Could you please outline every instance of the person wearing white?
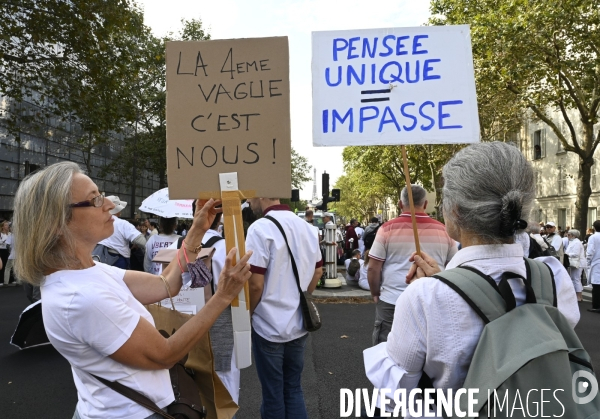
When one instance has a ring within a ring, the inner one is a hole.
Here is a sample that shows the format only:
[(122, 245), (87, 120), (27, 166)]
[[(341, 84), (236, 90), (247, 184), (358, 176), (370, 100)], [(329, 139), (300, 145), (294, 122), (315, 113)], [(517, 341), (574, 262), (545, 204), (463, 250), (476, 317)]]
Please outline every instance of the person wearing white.
[(589, 270), (588, 279), (592, 286), (592, 308), (587, 310), (591, 312), (600, 313), (600, 220), (596, 220), (593, 224), (594, 231), (595, 231), (593, 235), (589, 237), (586, 252), (586, 259)]
[(358, 241), (359, 245), (358, 249), (360, 250), (361, 255), (364, 254), (365, 246), (363, 239), (364, 230), (359, 223), (359, 224), (355, 229), (355, 231), (358, 237)]
[[(228, 254), (226, 266), (221, 275), (219, 291), (196, 316), (192, 317), (170, 338), (164, 338), (156, 329), (152, 318), (144, 307), (168, 297), (167, 289), (177, 295), (182, 285), (182, 272), (178, 265), (186, 266), (183, 252), (190, 258), (195, 258), (203, 236), (216, 215), (218, 202), (211, 200), (197, 213), (188, 235), (188, 246), (170, 264), (161, 277), (138, 271), (125, 270), (97, 262), (92, 259), (92, 252), (97, 243), (113, 234), (115, 220), (110, 211), (116, 207), (109, 199), (105, 199), (91, 179), (82, 173), (78, 165), (72, 162), (62, 162), (51, 165), (28, 176), (21, 183), (14, 199), (14, 223), (16, 255), (15, 268), (19, 278), (42, 289), (44, 326), (50, 341), (71, 365), (78, 398), (74, 419), (120, 418), (125, 419), (158, 419), (162, 417), (107, 387), (91, 375), (119, 382), (146, 396), (163, 409), (175, 399), (167, 369), (185, 356), (208, 330), (217, 317), (240, 291), (250, 275), (248, 261), (250, 254), (244, 256), (232, 267), (235, 251)], [(69, 237), (69, 242), (65, 242), (57, 237)]]
[(10, 281), (11, 272), (13, 268), (15, 256), (14, 234), (10, 234), (5, 243), (9, 246), (10, 251), (5, 268), (4, 276), (3, 280), (5, 285), (9, 285), (16, 286), (17, 282), (11, 284)]
[[(246, 249), (254, 251), (250, 260), (252, 275), (250, 282), (250, 309), (252, 321), (252, 346), (256, 367), (262, 390), (261, 419), (279, 419), (288, 417), (291, 411), (296, 419), (307, 418), (301, 379), (304, 362), (304, 351), (308, 332), (304, 327), (298, 287), (285, 238), (275, 223), (264, 217), (251, 224), (247, 232)], [(322, 260), (317, 233), (313, 227), (292, 212), (287, 205), (281, 205), (278, 199), (254, 198), (249, 200), (253, 212), (257, 215), (270, 216), (280, 223), (296, 263), (300, 290), (312, 293), (322, 275)]]
[[(6, 273), (11, 274), (7, 268), (7, 264), (10, 251), (9, 250), (9, 244), (10, 238), (12, 234), (9, 229), (10, 226), (8, 221), (2, 221), (0, 224), (0, 285), (8, 285), (8, 282), (6, 280)], [(1, 282), (4, 281), (4, 284)]]
[(559, 234), (556, 233), (556, 226), (554, 222), (547, 222), (545, 228), (548, 235), (543, 239), (556, 250), (558, 258), (562, 264), (563, 262), (564, 248), (562, 239)]
[[(352, 252), (352, 258), (344, 260), (345, 268), (345, 278), (347, 283), (352, 284), (358, 285), (359, 276), (359, 272), (362, 268), (364, 264), (364, 260), (361, 257), (361, 252), (357, 249)], [(349, 267), (352, 260), (358, 260), (360, 265), (360, 269), (356, 273), (356, 274), (351, 276), (348, 272)]]
[(144, 266), (144, 270), (155, 275), (160, 275), (162, 272), (162, 263), (152, 262), (153, 259), (160, 250), (169, 248), (174, 242), (177, 242), (180, 236), (174, 233), (177, 222), (177, 217), (169, 218), (161, 217), (159, 222), (161, 226), (162, 233), (156, 235), (152, 235), (148, 240), (145, 246)]
[(105, 198), (109, 200), (116, 206), (111, 210), (114, 220), (114, 231), (112, 235), (98, 243), (107, 247), (109, 253), (119, 256), (119, 259), (112, 265), (125, 269), (129, 269), (131, 252), (130, 247), (131, 244), (136, 244), (139, 248), (144, 249), (146, 244), (146, 240), (143, 234), (130, 223), (120, 218), (121, 212), (126, 206), (127, 202), (122, 201), (116, 196), (109, 196)]
[(568, 270), (576, 293), (578, 302), (582, 302), (582, 293), (583, 289), (581, 281), (581, 278), (583, 270), (587, 265), (586, 261), (586, 257), (583, 245), (580, 240), (580, 232), (574, 228), (568, 231), (567, 236), (569, 243), (565, 251), (565, 255), (568, 255), (569, 259), (569, 266)]
[[(461, 266), (472, 267), (491, 277), (498, 283), (504, 272), (511, 272), (526, 277), (526, 268), (521, 245), (514, 243), (514, 232), (524, 227), (521, 215), (529, 214), (535, 195), (533, 170), (518, 149), (504, 143), (493, 142), (472, 145), (458, 152), (443, 168), (444, 187), (443, 192), (446, 227), (450, 236), (463, 245), (446, 266), (447, 270)], [(389, 388), (393, 394), (396, 389), (406, 389), (407, 393), (416, 388), (423, 372), (431, 378), (435, 388), (458, 390), (463, 384), (484, 325), (482, 320), (461, 296), (441, 281), (430, 276), (440, 271), (434, 259), (423, 253), (422, 257), (412, 256), (415, 264), (407, 276), (407, 282), (421, 277), (409, 285), (397, 300), (392, 328), (387, 341), (364, 351), (364, 361), (367, 377), (376, 388)], [(562, 312), (573, 328), (579, 320), (579, 310), (571, 280), (563, 266), (553, 256), (535, 259), (545, 262), (552, 270), (556, 287), (558, 309)], [(525, 302), (525, 288), (521, 279), (510, 279), (509, 283), (519, 306)]]
[(530, 235), (540, 246), (543, 251), (547, 249), (548, 249), (548, 245), (542, 237), (540, 233), (540, 228), (536, 226), (533, 226), (533, 228), (529, 230), (531, 231)]
[(366, 250), (365, 253), (364, 257), (364, 261), (361, 265), (361, 267), (359, 273), (359, 278), (358, 283), (359, 287), (365, 290), (370, 290), (368, 279), (368, 264), (370, 259), (369, 256), (369, 250)]

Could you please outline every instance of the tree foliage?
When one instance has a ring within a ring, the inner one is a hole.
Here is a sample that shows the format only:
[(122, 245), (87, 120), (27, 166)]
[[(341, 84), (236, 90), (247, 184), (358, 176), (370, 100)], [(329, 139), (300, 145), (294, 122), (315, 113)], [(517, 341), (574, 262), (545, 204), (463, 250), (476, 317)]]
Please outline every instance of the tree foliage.
[(296, 150), (292, 148), (291, 151), (291, 169), (292, 189), (302, 189), (302, 184), (311, 180), (310, 175), (310, 171), (312, 167), (308, 162), (307, 158), (299, 154)]
[[(406, 184), (401, 146), (352, 146), (344, 148), (343, 155), (344, 165), (346, 176), (339, 179), (337, 185), (342, 191), (342, 203), (338, 207), (356, 217), (360, 214), (363, 218), (367, 218), (367, 214), (374, 213), (372, 209), (378, 203), (382, 203), (388, 198), (394, 202), (398, 201), (401, 192)], [(463, 145), (416, 145), (407, 147), (407, 155), (408, 165), (411, 182), (420, 184), (426, 189), (432, 191), (440, 191), (442, 186), (441, 169), (450, 157), (460, 149)], [(442, 194), (437, 193), (436, 208)], [(363, 187), (373, 191), (363, 191)]]
[(19, 141), (20, 126), (33, 124), (51, 117), (67, 120), (75, 119), (82, 132), (77, 137), (89, 171), (91, 149), (108, 141), (109, 134), (121, 131), (125, 121), (130, 120), (134, 110), (130, 100), (131, 84), (139, 69), (140, 42), (146, 37), (148, 30), (143, 24), (143, 15), (135, 5), (126, 0), (4, 0), (0, 9), (0, 94), (19, 103), (24, 100), (38, 107), (35, 113), (11, 113), (2, 120)]
[[(511, 118), (519, 108), (528, 109), (540, 120), (547, 124), (561, 142), (565, 150), (576, 154), (579, 159), (575, 224), (579, 229), (585, 229), (590, 194), (590, 177), (594, 153), (600, 141), (600, 133), (594, 135), (593, 125), (598, 122), (600, 103), (600, 6), (597, 0), (563, 0), (559, 2), (547, 0), (432, 0), (433, 24), (470, 24), (481, 118), (485, 129), (492, 131), (494, 120)], [(564, 125), (552, 118), (552, 112), (558, 112)]]

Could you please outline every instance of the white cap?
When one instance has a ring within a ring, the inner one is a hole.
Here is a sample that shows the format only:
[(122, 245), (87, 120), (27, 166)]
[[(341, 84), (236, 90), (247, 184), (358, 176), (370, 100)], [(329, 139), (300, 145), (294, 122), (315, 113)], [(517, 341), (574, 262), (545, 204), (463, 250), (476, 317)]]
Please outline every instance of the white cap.
[(556, 224), (553, 222), (547, 222), (545, 225), (547, 226), (556, 227)]
[(109, 211), (111, 215), (114, 215), (119, 213), (127, 206), (127, 202), (123, 201), (120, 200), (118, 196), (108, 196), (104, 199), (108, 199), (114, 203), (115, 206), (116, 207)]
[(324, 216), (328, 217), (333, 218), (333, 214), (328, 212), (324, 212), (326, 213), (323, 213), (323, 217), (326, 217)]

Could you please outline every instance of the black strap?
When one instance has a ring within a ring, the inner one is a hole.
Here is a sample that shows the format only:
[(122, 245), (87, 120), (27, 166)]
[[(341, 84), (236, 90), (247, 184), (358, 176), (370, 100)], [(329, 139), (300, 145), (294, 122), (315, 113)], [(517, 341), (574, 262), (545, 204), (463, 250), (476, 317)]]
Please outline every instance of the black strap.
[(284, 238), (291, 260), (293, 272), (295, 277), (297, 286), (301, 295), (303, 292), (301, 288), (299, 279), (299, 275), (296, 263), (291, 250), (288, 243), (287, 237), (280, 223), (274, 218), (268, 215), (263, 217), (273, 222), (277, 226)]
[(151, 400), (147, 397), (136, 391), (118, 382), (112, 382), (100, 377), (93, 374), (89, 374), (99, 381), (111, 389), (135, 402), (149, 410), (154, 412), (160, 415), (166, 419), (176, 419), (167, 413), (159, 407)]
[[(211, 247), (217, 242), (224, 239), (223, 237), (219, 236), (213, 236), (204, 243), (202, 243), (202, 246), (207, 248)], [(212, 294), (213, 295), (215, 294), (214, 281), (214, 277), (213, 275), (213, 279), (210, 281)], [(212, 258), (211, 260), (211, 265), (210, 270), (212, 275), (213, 270), (212, 269)]]
[(185, 238), (186, 237), (179, 237), (178, 240), (177, 245), (177, 249), (180, 249)]
[(224, 239), (223, 237), (219, 236), (212, 236), (212, 237), (202, 244), (202, 246), (207, 248), (211, 247), (217, 242)]

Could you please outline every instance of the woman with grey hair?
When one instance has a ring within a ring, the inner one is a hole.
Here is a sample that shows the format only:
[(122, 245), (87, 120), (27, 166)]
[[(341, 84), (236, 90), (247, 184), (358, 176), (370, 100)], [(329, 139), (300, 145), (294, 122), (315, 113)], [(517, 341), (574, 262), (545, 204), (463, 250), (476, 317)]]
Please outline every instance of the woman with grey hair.
[(164, 410), (174, 399), (168, 369), (185, 356), (207, 331), (222, 311), (228, 307), (250, 276), (247, 254), (232, 268), (235, 250), (229, 253), (219, 281), (219, 289), (202, 310), (169, 338), (165, 338), (155, 329), (153, 319), (144, 306), (177, 294), (182, 286), (182, 276), (188, 275), (186, 259), (195, 260), (203, 237), (219, 210), (220, 201), (211, 200), (196, 211), (192, 227), (178, 255), (160, 275), (117, 268), (92, 260), (92, 251), (96, 244), (113, 233), (113, 216), (109, 213), (115, 206), (81, 170), (75, 163), (65, 162), (52, 165), (29, 176), (22, 181), (16, 194), (14, 206), (14, 225), (17, 255), (15, 265), (19, 279), (41, 287), (43, 321), (50, 342), (71, 364), (78, 397), (74, 418), (163, 418), (109, 388), (92, 375), (122, 384), (146, 396)]
[(586, 257), (584, 248), (580, 238), (580, 232), (575, 229), (570, 229), (567, 234), (567, 237), (569, 241), (568, 246), (565, 251), (565, 255), (568, 255), (569, 259), (569, 266), (567, 269), (571, 278), (577, 297), (578, 302), (582, 302), (582, 294), (583, 288), (581, 278), (583, 270), (587, 265)]
[[(524, 282), (515, 276), (527, 277), (522, 245), (515, 243), (515, 233), (527, 227), (526, 221), (535, 195), (533, 169), (516, 147), (504, 143), (494, 142), (471, 145), (458, 152), (444, 167), (443, 210), (447, 231), (451, 238), (461, 243), (462, 247), (447, 264), (446, 269), (461, 267), (474, 268), (499, 283), (504, 272), (516, 273), (508, 282), (518, 305), (525, 303), (526, 293)], [(392, 328), (387, 341), (364, 351), (365, 372), (375, 388), (390, 389), (392, 394), (398, 389), (405, 389), (407, 394), (417, 386), (423, 373), (430, 377), (435, 388), (458, 390), (463, 384), (479, 339), (484, 327), (484, 322), (461, 296), (442, 281), (432, 277), (441, 270), (429, 255), (412, 256), (415, 263), (407, 275), (407, 282), (412, 282), (397, 300)], [(569, 274), (556, 258), (547, 257), (536, 259), (547, 263), (554, 275), (559, 309), (574, 328), (579, 319), (579, 311)]]

